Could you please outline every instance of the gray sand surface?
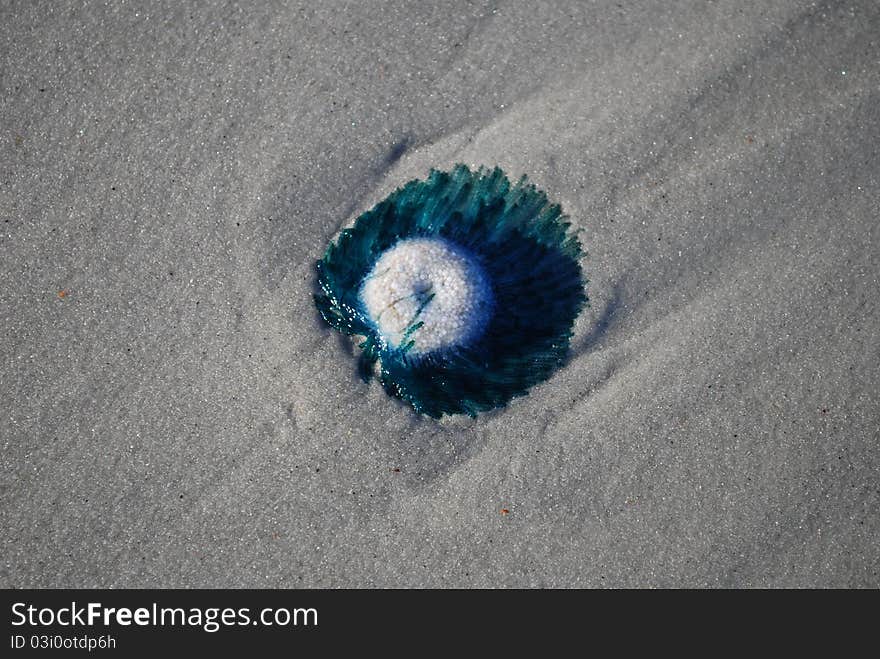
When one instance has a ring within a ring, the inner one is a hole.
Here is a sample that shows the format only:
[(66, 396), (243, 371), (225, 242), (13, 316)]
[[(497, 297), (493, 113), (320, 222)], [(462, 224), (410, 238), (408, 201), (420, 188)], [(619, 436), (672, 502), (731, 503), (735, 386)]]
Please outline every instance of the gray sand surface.
[[(880, 311), (877, 306), (880, 265), (880, 5), (875, 1), (597, 2), (581, 2), (327, 3), (228, 4), (3, 2), (0, 6), (0, 492), (0, 586), (417, 586), (880, 586)], [(592, 306), (578, 321), (569, 364), (525, 398), (480, 418), (426, 419), (357, 378), (352, 347), (321, 322), (311, 301), (313, 265), (338, 230), (402, 183), (454, 163), (502, 166), (512, 177), (527, 174), (568, 212), (585, 245)]]

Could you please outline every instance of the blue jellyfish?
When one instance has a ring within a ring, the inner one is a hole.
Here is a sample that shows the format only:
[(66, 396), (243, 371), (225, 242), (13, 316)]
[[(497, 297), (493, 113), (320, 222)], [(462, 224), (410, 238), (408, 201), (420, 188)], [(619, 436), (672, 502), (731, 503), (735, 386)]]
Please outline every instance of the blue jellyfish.
[(575, 320), (588, 301), (581, 266), (582, 248), (558, 204), (553, 204), (524, 177), (513, 185), (500, 168), (472, 170), (461, 164), (447, 172), (432, 170), (426, 180), (411, 181), (359, 216), (352, 227), (343, 230), (318, 262), (316, 306), (324, 320), (337, 331), (360, 338), (359, 372), (364, 380), (377, 377), (388, 394), (406, 401), (418, 412), (437, 419), (444, 414), (475, 414), (503, 406), (550, 376), (565, 360)]

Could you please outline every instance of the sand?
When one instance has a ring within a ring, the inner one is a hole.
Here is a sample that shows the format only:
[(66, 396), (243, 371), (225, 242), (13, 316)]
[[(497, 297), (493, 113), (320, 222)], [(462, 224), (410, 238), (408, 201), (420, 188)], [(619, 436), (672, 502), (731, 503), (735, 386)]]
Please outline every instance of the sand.
[[(880, 6), (875, 2), (598, 2), (396, 3), (273, 3), (260, 6), (49, 2), (5, 3), (0, 11), (0, 357), (0, 488), (0, 587), (596, 587), (880, 587), (880, 313), (877, 300), (880, 241)], [(527, 175), (565, 208), (581, 235), (592, 306), (578, 319), (569, 365), (509, 407), (477, 418), (426, 419), (357, 378), (353, 347), (322, 323), (312, 304), (315, 261), (339, 229), (404, 182), (458, 162)]]

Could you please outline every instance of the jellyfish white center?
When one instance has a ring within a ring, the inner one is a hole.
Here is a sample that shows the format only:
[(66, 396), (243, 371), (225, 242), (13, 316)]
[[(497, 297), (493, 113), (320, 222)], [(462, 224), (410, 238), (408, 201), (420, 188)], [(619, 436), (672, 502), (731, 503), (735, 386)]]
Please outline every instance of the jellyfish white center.
[(383, 253), (361, 285), (361, 299), (383, 339), (392, 347), (405, 346), (411, 342), (408, 352), (418, 355), (463, 344), (475, 339), (483, 332), (491, 314), (493, 298), (489, 281), (477, 259), (465, 250), (442, 239), (430, 238), (413, 238), (400, 241)]

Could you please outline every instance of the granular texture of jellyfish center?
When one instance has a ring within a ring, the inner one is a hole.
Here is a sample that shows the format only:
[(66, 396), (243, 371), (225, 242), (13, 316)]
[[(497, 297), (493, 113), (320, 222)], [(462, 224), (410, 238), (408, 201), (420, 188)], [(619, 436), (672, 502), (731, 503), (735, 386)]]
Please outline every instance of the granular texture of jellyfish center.
[(491, 285), (477, 258), (464, 249), (441, 238), (413, 238), (399, 241), (382, 254), (362, 283), (360, 295), (366, 310), (384, 341), (393, 348), (406, 347), (409, 353), (419, 355), (466, 344), (481, 335), (491, 315), (493, 300)]

